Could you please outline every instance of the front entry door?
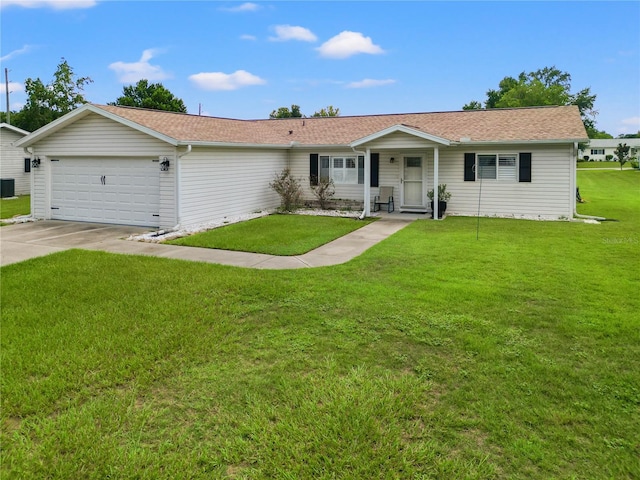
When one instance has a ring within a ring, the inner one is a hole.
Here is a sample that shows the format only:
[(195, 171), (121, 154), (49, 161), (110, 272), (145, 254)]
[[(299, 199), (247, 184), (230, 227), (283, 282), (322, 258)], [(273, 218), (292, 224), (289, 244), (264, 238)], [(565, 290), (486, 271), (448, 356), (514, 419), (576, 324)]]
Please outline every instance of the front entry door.
[(402, 187), (403, 187), (403, 207), (421, 209), (425, 208), (424, 200), (423, 181), (423, 161), (422, 157), (404, 157), (404, 167)]

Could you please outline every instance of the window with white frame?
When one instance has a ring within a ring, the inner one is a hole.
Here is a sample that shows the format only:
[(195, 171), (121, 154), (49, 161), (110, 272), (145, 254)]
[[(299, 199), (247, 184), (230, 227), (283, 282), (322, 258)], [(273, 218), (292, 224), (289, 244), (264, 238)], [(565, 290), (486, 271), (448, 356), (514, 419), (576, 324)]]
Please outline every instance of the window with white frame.
[(591, 155), (604, 155), (605, 153), (605, 149), (603, 148), (601, 149), (591, 149)]
[(333, 157), (327, 156), (319, 156), (319, 172), (320, 178), (331, 178), (335, 184), (355, 184), (362, 183), (361, 176), (363, 179), (364, 159), (353, 156), (337, 156)]
[(478, 166), (477, 179), (489, 179), (509, 182), (510, 181), (514, 182), (517, 181), (517, 154), (478, 154)]

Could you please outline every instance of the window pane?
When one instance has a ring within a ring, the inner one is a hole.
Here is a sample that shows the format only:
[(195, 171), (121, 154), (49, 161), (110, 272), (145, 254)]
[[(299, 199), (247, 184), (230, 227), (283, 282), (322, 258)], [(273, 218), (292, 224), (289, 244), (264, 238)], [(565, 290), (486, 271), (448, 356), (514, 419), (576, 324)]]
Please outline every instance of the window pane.
[(346, 163), (346, 168), (356, 168), (355, 158), (347, 158), (345, 159)]
[(421, 157), (405, 157), (406, 165), (408, 167), (421, 167)]
[(329, 179), (330, 177), (330, 157), (328, 156), (322, 156), (319, 158), (320, 162), (320, 169), (319, 176), (320, 174), (320, 179)]
[(478, 155), (479, 170), (478, 174), (478, 178), (489, 179), (496, 179), (496, 155)]
[(344, 159), (342, 158), (333, 158), (333, 168), (338, 168), (342, 169), (344, 164)]
[(499, 180), (512, 181), (516, 181), (517, 177), (516, 162), (516, 155), (499, 155), (498, 178)]

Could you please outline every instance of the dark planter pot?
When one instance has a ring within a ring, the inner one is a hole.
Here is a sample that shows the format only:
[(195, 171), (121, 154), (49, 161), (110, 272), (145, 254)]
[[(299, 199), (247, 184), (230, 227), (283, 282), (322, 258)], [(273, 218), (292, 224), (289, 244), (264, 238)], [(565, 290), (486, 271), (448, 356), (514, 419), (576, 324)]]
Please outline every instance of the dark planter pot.
[[(447, 206), (447, 202), (443, 201), (439, 201), (438, 204), (438, 218), (442, 218), (446, 210)], [(433, 213), (433, 207), (434, 202), (432, 201), (431, 200), (430, 204), (432, 212), (431, 213), (431, 218), (434, 218)]]

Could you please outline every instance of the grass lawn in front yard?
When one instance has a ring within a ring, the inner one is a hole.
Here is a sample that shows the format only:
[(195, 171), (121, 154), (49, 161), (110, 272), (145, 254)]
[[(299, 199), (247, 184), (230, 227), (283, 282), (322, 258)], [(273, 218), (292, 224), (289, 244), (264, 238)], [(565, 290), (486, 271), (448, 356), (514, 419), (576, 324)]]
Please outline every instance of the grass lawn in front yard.
[(30, 214), (30, 195), (23, 195), (16, 198), (8, 199), (4, 198), (0, 199), (0, 219), (8, 219), (20, 215), (26, 215)]
[(339, 217), (283, 214), (276, 214), (222, 227), (169, 241), (169, 244), (243, 251), (276, 255), (300, 255), (367, 225), (372, 219), (359, 220)]
[(640, 311), (638, 255), (640, 232), (640, 172), (579, 172), (580, 193), (588, 200), (578, 211), (618, 219), (600, 224), (482, 219), (476, 241), (476, 218), (450, 217), (441, 222), (416, 221), (345, 265), (289, 271), (256, 270), (167, 259), (74, 250), (1, 267), (2, 334), (0, 338), (2, 478), (191, 478), (304, 478), (625, 479), (640, 478)]

